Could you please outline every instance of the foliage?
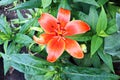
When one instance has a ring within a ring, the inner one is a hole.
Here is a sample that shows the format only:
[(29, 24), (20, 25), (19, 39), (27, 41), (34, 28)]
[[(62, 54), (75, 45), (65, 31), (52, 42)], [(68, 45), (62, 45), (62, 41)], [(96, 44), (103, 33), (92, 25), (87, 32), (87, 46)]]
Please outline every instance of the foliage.
[[(21, 2), (18, 0), (0, 0), (0, 6), (3, 5), (3, 6), (11, 4), (14, 7), (9, 10), (15, 10), (19, 18), (8, 21), (7, 21), (5, 16), (4, 15), (0, 15), (0, 45), (4, 47), (4, 52), (0, 51), (0, 55), (4, 60), (4, 71), (5, 75), (11, 66), (17, 70), (24, 73), (25, 77), (26, 80), (80, 80), (116, 80), (120, 79), (120, 76), (116, 75), (114, 70), (113, 63), (115, 61), (119, 60), (120, 58), (120, 40), (119, 42), (120, 34), (120, 7), (115, 5), (116, 3), (112, 4), (111, 0), (23, 0), (25, 1)], [(66, 52), (54, 63), (50, 63), (46, 61), (46, 57), (47, 55), (46, 51), (46, 47), (41, 45), (36, 45), (34, 41), (33, 40), (33, 35), (35, 34), (39, 36), (39, 35), (43, 33), (43, 29), (39, 26), (38, 19), (42, 13), (49, 13), (54, 16), (56, 17), (58, 12), (58, 10), (60, 7), (70, 10), (72, 15), (70, 20), (82, 20), (89, 24), (91, 29), (90, 31), (84, 34), (79, 34), (71, 36), (66, 36), (66, 38), (69, 38), (77, 41), (81, 46), (83, 50), (85, 53), (85, 55), (83, 59), (76, 59), (66, 54)], [(22, 13), (20, 11), (23, 9), (28, 11), (30, 12), (26, 14), (27, 16), (28, 17), (24, 17)], [(27, 49), (27, 53), (26, 51), (22, 51), (23, 47)], [(84, 44), (86, 46), (83, 46), (80, 44)]]

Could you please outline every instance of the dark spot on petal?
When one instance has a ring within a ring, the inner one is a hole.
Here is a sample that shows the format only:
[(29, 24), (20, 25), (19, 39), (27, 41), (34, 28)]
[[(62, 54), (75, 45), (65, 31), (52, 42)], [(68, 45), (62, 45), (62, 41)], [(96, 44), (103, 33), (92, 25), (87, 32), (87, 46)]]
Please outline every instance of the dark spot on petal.
[(50, 26), (53, 28), (54, 28), (54, 26)]
[(57, 22), (57, 24), (60, 24), (60, 22)]

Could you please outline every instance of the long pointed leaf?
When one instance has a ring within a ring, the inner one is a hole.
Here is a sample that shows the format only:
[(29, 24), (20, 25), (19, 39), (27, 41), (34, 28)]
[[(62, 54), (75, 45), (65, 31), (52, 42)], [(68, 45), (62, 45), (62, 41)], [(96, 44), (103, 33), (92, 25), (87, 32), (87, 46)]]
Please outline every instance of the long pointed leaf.
[(98, 20), (98, 22), (96, 27), (96, 31), (99, 36), (101, 32), (101, 31), (105, 31), (107, 27), (107, 17), (104, 9), (103, 6)]
[(27, 1), (23, 3), (22, 3), (19, 5), (11, 9), (12, 10), (14, 10), (19, 9), (17, 10), (23, 9), (36, 8), (42, 7), (41, 6), (41, 0), (29, 0), (31, 1)]
[(66, 38), (68, 38), (79, 41), (86, 41), (91, 40), (91, 34), (78, 34), (76, 35), (70, 36), (66, 36)]
[(52, 0), (40, 0), (42, 1), (42, 5), (44, 9), (45, 8), (49, 6), (52, 2)]
[(63, 71), (64, 71), (63, 76), (67, 77), (63, 80), (69, 79), (70, 80), (118, 80), (120, 77), (116, 75), (105, 72), (99, 69), (93, 68), (88, 68), (74, 67), (65, 67)]
[(98, 53), (100, 57), (110, 69), (114, 74), (114, 71), (112, 61), (112, 57), (108, 54), (101, 52), (103, 51), (98, 51)]
[(6, 5), (10, 4), (15, 1), (17, 0), (1, 0), (0, 3), (0, 7), (2, 5)]
[(92, 38), (91, 43), (91, 56), (94, 55), (95, 52), (99, 49), (103, 42), (103, 39), (100, 37), (96, 35), (95, 34)]
[(14, 54), (10, 56), (11, 60), (11, 66), (20, 71), (24, 73), (34, 75), (38, 75), (45, 74), (45, 73), (50, 71), (52, 70), (48, 69), (47, 65), (51, 63), (49, 63), (41, 59), (28, 54)]
[(75, 2), (81, 2), (89, 4), (94, 5), (98, 7), (99, 7), (99, 6), (95, 0), (72, 0)]

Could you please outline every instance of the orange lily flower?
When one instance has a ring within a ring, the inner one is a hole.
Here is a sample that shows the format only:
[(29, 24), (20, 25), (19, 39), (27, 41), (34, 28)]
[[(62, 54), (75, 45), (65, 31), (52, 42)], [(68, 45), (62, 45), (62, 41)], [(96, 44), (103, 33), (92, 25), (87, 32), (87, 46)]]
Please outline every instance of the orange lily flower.
[(57, 19), (51, 15), (47, 13), (43, 13), (39, 19), (38, 20), (38, 21), (40, 24), (42, 28), (45, 32), (46, 33), (41, 34), (39, 38), (35, 36), (33, 36), (34, 41), (38, 44), (47, 44), (47, 48), (46, 49), (48, 54), (47, 59), (50, 62), (54, 62), (61, 56), (65, 49), (71, 56), (72, 56), (79, 59), (83, 58), (84, 56), (83, 52), (80, 46), (77, 42), (77, 41), (70, 39), (69, 39), (64, 36), (69, 36), (77, 34), (82, 34), (90, 30), (90, 28), (88, 24), (80, 20), (76, 20), (70, 21), (70, 17), (71, 13), (70, 11), (62, 8), (60, 8), (58, 12)]

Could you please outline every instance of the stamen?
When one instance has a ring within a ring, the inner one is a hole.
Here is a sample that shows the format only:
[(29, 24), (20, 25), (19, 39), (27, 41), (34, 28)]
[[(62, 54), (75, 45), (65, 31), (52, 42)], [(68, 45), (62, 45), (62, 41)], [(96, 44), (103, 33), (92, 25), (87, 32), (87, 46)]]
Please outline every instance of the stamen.
[(68, 33), (68, 32), (64, 32), (63, 35), (69, 34)]
[(57, 41), (58, 41), (59, 43), (60, 39), (66, 40), (65, 39), (64, 37), (59, 37)]
[(61, 38), (60, 36), (57, 41), (59, 42)]
[(66, 40), (64, 39), (66, 38), (62, 37), (63, 40)]
[(59, 24), (57, 30), (60, 31), (61, 31), (61, 28)]

